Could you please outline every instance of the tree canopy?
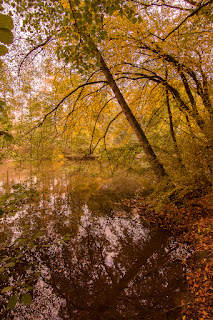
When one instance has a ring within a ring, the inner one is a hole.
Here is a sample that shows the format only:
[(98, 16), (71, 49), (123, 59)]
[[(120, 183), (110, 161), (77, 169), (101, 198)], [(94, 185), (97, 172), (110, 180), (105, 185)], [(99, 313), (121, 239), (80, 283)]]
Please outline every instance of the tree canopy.
[[(212, 136), (213, 118), (211, 76), (212, 72), (211, 56), (212, 24), (212, 13), (213, 1), (189, 1), (183, 0), (176, 3), (172, 1), (111, 1), (81, 0), (42, 1), (22, 0), (8, 1), (4, 0), (4, 4), (21, 23), (15, 27), (17, 37), (23, 34), (29, 50), (23, 53), (19, 65), (18, 75), (23, 79), (22, 91), (25, 96), (24, 111), (30, 110), (23, 116), (30, 118), (27, 126), (30, 135), (36, 127), (42, 136), (49, 127), (48, 136), (63, 136), (65, 140), (59, 139), (59, 145), (64, 145), (64, 141), (71, 141), (75, 135), (75, 143), (81, 135), (84, 141), (85, 153), (94, 153), (103, 141), (104, 149), (107, 153), (107, 136), (118, 134), (120, 143), (125, 143), (125, 132), (130, 145), (138, 142), (158, 181), (170, 174), (170, 161), (177, 163), (177, 170), (190, 171), (189, 158), (198, 152), (200, 156), (196, 169), (202, 164), (201, 172), (208, 177), (212, 169)], [(34, 85), (36, 81), (45, 74), (45, 84)], [(32, 75), (26, 92), (25, 85), (27, 73)], [(33, 58), (35, 71), (32, 71)], [(35, 86), (37, 93), (32, 91)]]

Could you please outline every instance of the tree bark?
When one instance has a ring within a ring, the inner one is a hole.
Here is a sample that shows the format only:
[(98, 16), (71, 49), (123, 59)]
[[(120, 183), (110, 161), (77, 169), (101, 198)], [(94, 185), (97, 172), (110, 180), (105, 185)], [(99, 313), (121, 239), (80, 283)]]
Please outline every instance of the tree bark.
[(160, 180), (164, 177), (168, 175), (167, 174), (164, 168), (158, 159), (149, 142), (145, 135), (145, 134), (137, 120), (128, 105), (116, 83), (112, 75), (99, 51), (101, 69), (109, 85), (114, 93), (117, 100), (128, 122), (138, 138), (140, 143), (147, 158), (158, 180)]
[(178, 144), (177, 145), (176, 135), (174, 130), (172, 114), (170, 106), (169, 98), (169, 94), (167, 86), (166, 88), (166, 100), (168, 115), (169, 117), (170, 133), (173, 143), (174, 147), (177, 157), (179, 163), (181, 168), (186, 172), (186, 169), (183, 163), (181, 155), (179, 151)]

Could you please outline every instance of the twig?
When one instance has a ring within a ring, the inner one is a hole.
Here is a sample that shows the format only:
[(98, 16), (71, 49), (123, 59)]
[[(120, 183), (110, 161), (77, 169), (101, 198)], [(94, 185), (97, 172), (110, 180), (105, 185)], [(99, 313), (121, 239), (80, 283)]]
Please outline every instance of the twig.
[(43, 124), (47, 117), (59, 108), (61, 104), (65, 101), (73, 94), (81, 88), (87, 85), (99, 84), (100, 83), (105, 83), (105, 81), (95, 81), (86, 83), (80, 85), (65, 96), (52, 110), (45, 114), (45, 115), (41, 121), (37, 125), (32, 128), (27, 132), (24, 135), (31, 133), (34, 130), (38, 128), (43, 125)]
[(170, 32), (168, 33), (166, 37), (165, 37), (160, 40), (164, 41), (173, 33), (180, 28), (181, 25), (185, 23), (188, 19), (198, 13), (201, 9), (210, 4), (213, 2), (213, 0), (211, 0), (207, 2), (202, 5), (199, 5), (197, 9), (196, 9), (184, 19)]
[(116, 97), (113, 97), (109, 99), (100, 110), (96, 118), (94, 128), (93, 126), (93, 130), (90, 144), (90, 155), (92, 152), (92, 144), (93, 140), (96, 127), (97, 123), (98, 120), (101, 113), (108, 104), (108, 103), (114, 99)]
[(24, 63), (30, 55), (30, 54), (36, 50), (41, 47), (43, 47), (48, 43), (53, 40), (53, 37), (48, 37), (44, 42), (39, 44), (29, 51), (25, 56), (21, 62), (18, 69), (18, 76), (20, 76), (20, 74), (21, 68)]
[(101, 140), (104, 139), (105, 139), (107, 133), (111, 124), (124, 112), (122, 111), (120, 112), (109, 122), (104, 134), (100, 139), (99, 137), (99, 139), (92, 151), (92, 154), (96, 148)]

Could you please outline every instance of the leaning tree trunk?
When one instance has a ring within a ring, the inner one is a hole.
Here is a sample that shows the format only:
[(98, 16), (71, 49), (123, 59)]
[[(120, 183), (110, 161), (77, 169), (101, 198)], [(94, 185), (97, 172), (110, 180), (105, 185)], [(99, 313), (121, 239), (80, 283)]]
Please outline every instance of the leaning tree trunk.
[(172, 139), (176, 155), (177, 155), (177, 159), (182, 170), (186, 173), (186, 169), (183, 162), (178, 146), (176, 138), (176, 135), (174, 129), (173, 123), (172, 114), (170, 106), (169, 95), (168, 89), (166, 86), (166, 102), (167, 108), (169, 119), (170, 134)]
[(158, 159), (152, 148), (143, 131), (140, 125), (133, 114), (122, 94), (115, 81), (112, 75), (103, 58), (100, 54), (100, 51), (99, 53), (101, 69), (109, 85), (114, 93), (117, 100), (125, 116), (131, 127), (137, 136), (145, 154), (158, 180), (160, 180), (164, 177), (168, 175), (167, 174), (164, 168)]

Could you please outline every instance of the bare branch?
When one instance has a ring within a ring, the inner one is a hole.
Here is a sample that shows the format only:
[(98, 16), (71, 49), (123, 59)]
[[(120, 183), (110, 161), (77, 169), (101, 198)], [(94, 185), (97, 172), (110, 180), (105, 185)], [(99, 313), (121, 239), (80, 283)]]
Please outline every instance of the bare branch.
[(122, 111), (118, 113), (109, 123), (107, 127), (103, 136), (99, 138), (98, 142), (96, 144), (91, 153), (93, 153), (102, 139), (106, 140), (105, 139), (106, 135), (109, 129), (111, 124), (123, 113)]
[(25, 56), (21, 62), (18, 69), (18, 76), (20, 76), (20, 72), (22, 67), (24, 63), (28, 58), (32, 52), (33, 52), (39, 48), (43, 47), (48, 43), (54, 39), (52, 37), (48, 37), (44, 42), (39, 44), (29, 51)]
[(144, 8), (157, 7), (166, 7), (171, 9), (175, 9), (183, 11), (188, 11), (191, 9), (187, 8), (184, 8), (179, 6), (171, 5), (164, 3), (161, 4), (157, 3), (151, 3), (151, 4), (140, 2), (141, 1), (132, 0), (132, 2), (133, 2), (144, 7)]
[[(68, 114), (66, 118), (66, 120), (65, 127), (67, 124), (68, 119), (70, 116), (75, 110), (76, 105), (78, 101), (79, 101), (85, 87), (84, 85), (81, 89), (80, 93), (78, 95), (77, 99), (75, 101), (72, 109)], [(91, 74), (87, 80), (85, 84), (88, 84), (89, 82), (97, 72), (97, 70)]]
[(65, 96), (52, 110), (45, 114), (45, 115), (41, 121), (35, 126), (32, 128), (26, 133), (24, 135), (31, 133), (34, 130), (38, 128), (43, 125), (43, 124), (49, 115), (56, 111), (61, 105), (64, 102), (72, 95), (79, 90), (79, 89), (88, 85), (98, 84), (103, 83), (107, 83), (104, 81), (94, 81), (92, 82), (88, 82), (80, 85)]
[(73, 94), (79, 90), (79, 89), (88, 85), (98, 84), (101, 83), (105, 83), (105, 81), (95, 81), (91, 82), (88, 82), (78, 86), (78, 87), (73, 90), (62, 99), (52, 110), (45, 115), (43, 119), (39, 125), (40, 126), (41, 126), (48, 116), (58, 109), (61, 104), (65, 101)]
[(96, 127), (97, 123), (98, 120), (101, 113), (108, 104), (108, 103), (114, 99), (116, 98), (114, 97), (112, 97), (112, 98), (108, 100), (100, 110), (96, 118), (94, 128), (93, 126), (93, 130), (90, 144), (90, 155), (92, 152), (92, 144), (93, 140)]
[(154, 118), (157, 114), (162, 108), (163, 107), (165, 106), (165, 102), (164, 102), (159, 106), (161, 107), (159, 107), (155, 110), (154, 111), (151, 116), (146, 126), (145, 131), (147, 130), (150, 125), (150, 124)]
[(213, 0), (210, 0), (205, 3), (198, 6), (197, 9), (196, 9), (192, 12), (179, 23), (172, 31), (167, 34), (168, 35), (161, 40), (164, 41), (173, 33), (179, 29), (181, 25), (182, 25), (190, 18), (195, 15), (202, 9), (206, 6), (212, 3), (213, 3)]

